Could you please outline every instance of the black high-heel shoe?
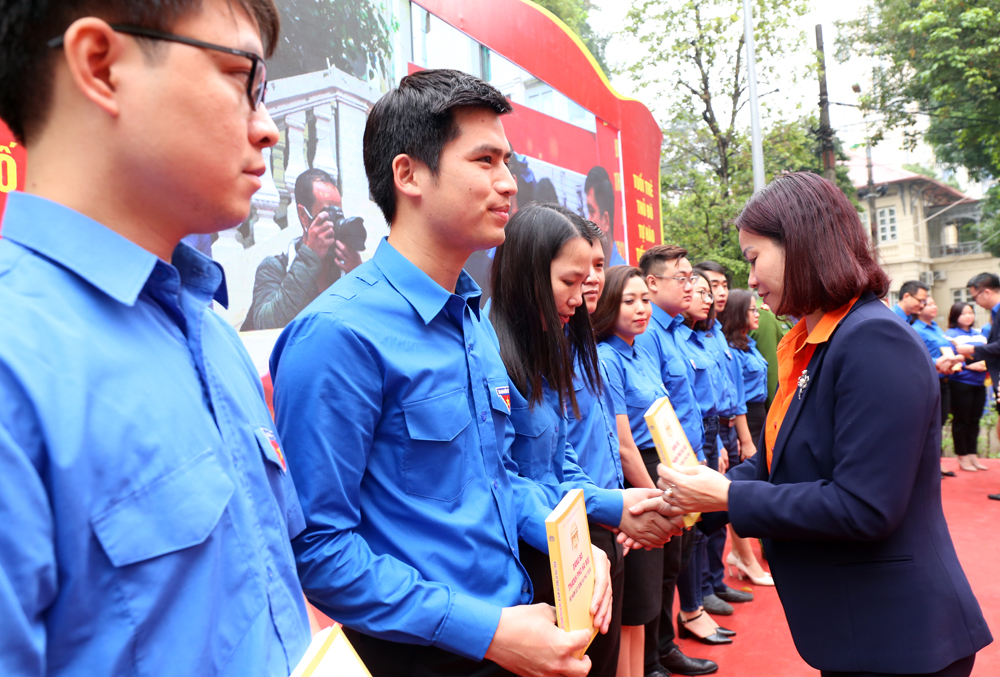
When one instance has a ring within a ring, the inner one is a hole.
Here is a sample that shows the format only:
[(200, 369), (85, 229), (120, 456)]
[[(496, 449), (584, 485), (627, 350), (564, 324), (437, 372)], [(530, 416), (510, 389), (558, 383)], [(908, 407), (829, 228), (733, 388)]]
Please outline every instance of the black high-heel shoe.
[(727, 637), (731, 637), (736, 636), (737, 632), (720, 626), (716, 626), (716, 632), (721, 635)]
[(678, 624), (678, 635), (680, 639), (688, 638), (692, 638), (704, 644), (711, 645), (731, 644), (733, 641), (731, 637), (718, 633), (719, 628), (709, 636), (705, 637), (701, 637), (692, 632), (686, 627), (686, 623), (691, 622), (701, 617), (703, 612), (692, 618), (685, 621), (678, 612), (677, 618)]

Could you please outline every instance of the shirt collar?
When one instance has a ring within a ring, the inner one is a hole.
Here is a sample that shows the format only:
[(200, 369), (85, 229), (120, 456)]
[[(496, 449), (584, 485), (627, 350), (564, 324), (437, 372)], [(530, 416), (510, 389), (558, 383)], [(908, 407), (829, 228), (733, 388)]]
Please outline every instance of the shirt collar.
[[(3, 236), (68, 269), (122, 304), (132, 307), (158, 262), (155, 255), (96, 221), (65, 206), (38, 196), (13, 191), (8, 197), (3, 223)], [(173, 262), (184, 284), (227, 306), (228, 298), (222, 266), (182, 242), (174, 251)]]
[[(384, 237), (379, 244), (373, 257), (373, 261), (389, 282), (411, 305), (421, 317), (425, 324), (429, 324), (442, 310), (453, 294), (445, 289), (395, 249)], [(470, 275), (462, 269), (457, 282), (455, 294), (463, 299), (479, 318), (482, 291)]]
[(635, 351), (634, 344), (630, 345), (618, 336), (613, 334), (604, 341), (609, 344), (625, 357), (631, 360), (635, 355)]
[(991, 314), (995, 315), (999, 310), (1000, 312), (1000, 302), (999, 302), (991, 309)]
[[(828, 341), (834, 331), (861, 296), (854, 298), (842, 307), (825, 313), (812, 331), (808, 333), (806, 321), (803, 317), (785, 336), (790, 337), (789, 342), (797, 342), (796, 353), (809, 344), (820, 344)], [(800, 337), (807, 333), (803, 341)]]

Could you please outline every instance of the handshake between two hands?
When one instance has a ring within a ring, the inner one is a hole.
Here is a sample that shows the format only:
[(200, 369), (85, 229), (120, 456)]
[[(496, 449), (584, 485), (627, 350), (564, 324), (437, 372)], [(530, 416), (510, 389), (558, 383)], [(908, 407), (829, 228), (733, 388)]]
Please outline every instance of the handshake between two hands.
[(710, 512), (728, 510), (728, 492), (730, 481), (723, 475), (703, 465), (673, 469), (662, 464), (658, 466), (658, 489), (629, 489), (625, 491), (625, 507), (623, 512), (629, 514), (629, 519), (623, 514), (617, 541), (628, 549), (660, 547), (673, 536), (680, 535), (685, 529), (683, 516), (692, 512)]

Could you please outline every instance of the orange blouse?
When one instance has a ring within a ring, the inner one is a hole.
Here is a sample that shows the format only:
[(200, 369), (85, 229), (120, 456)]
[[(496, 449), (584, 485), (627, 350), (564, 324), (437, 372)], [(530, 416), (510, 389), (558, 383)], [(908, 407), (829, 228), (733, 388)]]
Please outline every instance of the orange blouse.
[(805, 372), (817, 346), (828, 341), (833, 332), (860, 297), (856, 297), (840, 308), (825, 313), (810, 333), (807, 329), (806, 321), (802, 319), (784, 336), (777, 346), (778, 373), (778, 388), (767, 418), (765, 430), (766, 456), (769, 472), (771, 467), (774, 446), (783, 420), (793, 399), (802, 387), (807, 385), (799, 380), (808, 380), (808, 376)]

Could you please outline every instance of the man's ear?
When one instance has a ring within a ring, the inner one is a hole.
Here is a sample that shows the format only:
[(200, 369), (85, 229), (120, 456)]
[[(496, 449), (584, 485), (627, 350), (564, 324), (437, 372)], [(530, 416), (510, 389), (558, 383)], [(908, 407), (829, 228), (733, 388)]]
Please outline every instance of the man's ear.
[(654, 295), (657, 291), (657, 285), (659, 281), (654, 275), (651, 274), (646, 276), (646, 283), (649, 290)]
[(400, 154), (394, 158), (391, 165), (394, 179), (395, 189), (409, 197), (417, 198), (422, 196), (422, 185), (423, 174), (427, 173), (427, 167), (407, 154)]
[(304, 229), (308, 229), (311, 224), (312, 219), (310, 219), (305, 207), (301, 204), (297, 204), (296, 209), (300, 223)]
[(117, 97), (118, 80), (113, 68), (121, 58), (125, 49), (123, 38), (104, 21), (94, 17), (85, 17), (73, 22), (64, 34), (63, 51), (73, 82), (83, 95), (113, 117), (117, 117), (120, 106)]

